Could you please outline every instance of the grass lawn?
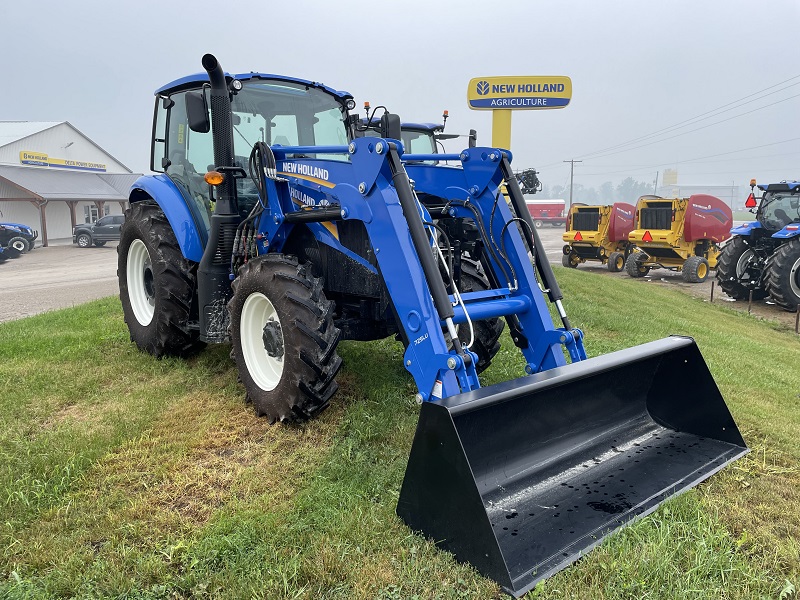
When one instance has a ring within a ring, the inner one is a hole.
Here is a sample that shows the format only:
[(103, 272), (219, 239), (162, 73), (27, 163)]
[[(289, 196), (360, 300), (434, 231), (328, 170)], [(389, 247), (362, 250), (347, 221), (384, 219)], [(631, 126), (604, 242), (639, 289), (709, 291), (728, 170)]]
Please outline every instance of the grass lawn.
[[(340, 344), (345, 366), (338, 377), (341, 388), (330, 409), (318, 419), (302, 426), (270, 426), (245, 404), (228, 347), (208, 348), (191, 360), (157, 360), (137, 352), (129, 341), (118, 300), (109, 299), (0, 326), (0, 598), (243, 598), (364, 599), (499, 598), (498, 587), (407, 529), (393, 513), (417, 419), (413, 381), (401, 366), (402, 346), (392, 341)], [(731, 599), (794, 598), (800, 572), (800, 338), (787, 328), (640, 281), (558, 269), (570, 318), (585, 331), (587, 350), (593, 356), (677, 333), (694, 336), (752, 452), (694, 490), (664, 504), (657, 512), (618, 533), (578, 562), (531, 591), (530, 598)], [(521, 375), (522, 359), (506, 336), (502, 351), (485, 375), (487, 384)]]

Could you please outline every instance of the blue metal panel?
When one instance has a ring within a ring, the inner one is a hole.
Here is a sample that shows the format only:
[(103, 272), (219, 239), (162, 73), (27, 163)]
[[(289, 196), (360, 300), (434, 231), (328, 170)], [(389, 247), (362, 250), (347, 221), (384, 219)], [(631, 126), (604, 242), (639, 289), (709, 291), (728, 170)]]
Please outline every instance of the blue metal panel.
[(731, 234), (740, 236), (749, 237), (753, 230), (763, 228), (760, 222), (756, 221), (752, 222), (748, 222), (733, 228), (730, 231)]
[(791, 239), (800, 236), (800, 224), (796, 223), (791, 223), (782, 229), (771, 236), (772, 238), (781, 239)]
[(132, 186), (130, 194), (131, 203), (142, 200), (139, 190), (154, 200), (163, 211), (175, 234), (184, 257), (195, 262), (200, 262), (207, 239), (207, 232), (202, 224), (198, 225), (197, 221), (193, 215), (189, 205), (179, 189), (166, 174), (160, 174), (153, 176), (143, 176), (137, 179)]
[[(266, 180), (271, 201), (259, 220), (260, 252), (280, 252), (293, 226), (285, 222), (285, 214), (301, 207), (339, 205), (343, 219), (363, 221), (395, 310), (409, 343), (404, 356), (404, 366), (413, 376), (422, 400), (431, 401), (480, 387), (472, 365), (466, 365), (448, 345), (442, 331), (442, 324), (415, 248), (397, 191), (400, 180), (395, 180), (386, 155), (391, 143), (399, 150), (400, 144), (379, 138), (359, 138), (349, 147), (274, 147), (278, 174), (284, 181)], [(498, 248), (487, 251), (488, 263), (499, 282), (500, 288), (464, 295), (468, 315), (475, 319), (515, 314), (529, 343), (522, 351), (527, 363), (526, 372), (537, 372), (566, 364), (563, 349), (567, 348), (573, 360), (585, 359), (580, 332), (555, 329), (544, 297), (539, 288), (522, 239), (499, 187), (503, 180), (500, 167), (501, 151), (493, 148), (471, 148), (454, 157), (462, 166), (407, 165), (407, 172), (416, 183), (416, 190), (447, 199), (452, 216), (478, 219)], [(315, 238), (375, 271), (373, 266), (338, 243), (335, 224), (308, 223)], [(285, 157), (303, 153), (347, 153), (349, 161)], [(419, 202), (416, 206), (424, 223), (435, 218)], [(455, 308), (454, 322), (466, 322), (467, 316), (461, 306)]]

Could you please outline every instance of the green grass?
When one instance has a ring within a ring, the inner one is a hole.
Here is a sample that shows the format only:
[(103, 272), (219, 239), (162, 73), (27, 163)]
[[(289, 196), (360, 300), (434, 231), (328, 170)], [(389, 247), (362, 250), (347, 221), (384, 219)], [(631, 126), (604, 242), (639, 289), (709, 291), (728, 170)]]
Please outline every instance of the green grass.
[[(401, 366), (402, 346), (390, 341), (341, 344), (345, 362), (335, 403), (318, 419), (302, 426), (270, 426), (241, 401), (242, 393), (226, 347), (210, 348), (191, 360), (156, 360), (141, 354), (130, 344), (117, 300), (109, 299), (0, 326), (0, 389), (14, 391), (0, 395), (0, 598), (476, 598), (499, 597), (497, 586), (406, 528), (393, 513), (417, 419), (413, 382)], [(753, 452), (696, 489), (668, 502), (650, 516), (614, 536), (577, 563), (541, 584), (529, 596), (539, 598), (793, 598), (792, 585), (800, 583), (800, 440), (796, 434), (800, 420), (800, 338), (786, 328), (639, 281), (558, 270), (572, 323), (584, 330), (589, 354), (593, 356), (676, 333), (694, 336)], [(508, 339), (485, 378), (488, 383), (521, 375), (521, 360)]]

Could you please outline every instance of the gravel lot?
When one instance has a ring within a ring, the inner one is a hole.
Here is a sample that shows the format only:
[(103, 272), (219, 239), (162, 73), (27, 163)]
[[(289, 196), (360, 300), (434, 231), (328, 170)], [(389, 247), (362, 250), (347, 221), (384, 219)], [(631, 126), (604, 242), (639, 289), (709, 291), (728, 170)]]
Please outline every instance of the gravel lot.
[(75, 306), (91, 300), (118, 294), (116, 242), (110, 242), (103, 247), (79, 248), (70, 244), (36, 248), (18, 258), (0, 263), (0, 322), (13, 320), (51, 310)]
[[(116, 242), (110, 242), (105, 247), (82, 249), (66, 243), (45, 248), (39, 247), (17, 259), (0, 262), (0, 322), (13, 320), (51, 310), (69, 307), (104, 297), (118, 294), (116, 270), (117, 259)], [(663, 285), (675, 287), (688, 294), (709, 300), (713, 275), (703, 284), (687, 284), (679, 274), (659, 268), (638, 281), (643, 285)], [(561, 265), (562, 229), (546, 226), (538, 230), (548, 259), (555, 265)], [(796, 316), (764, 301), (753, 302), (752, 313), (763, 318), (777, 320), (789, 327), (794, 328)], [(610, 273), (605, 266), (593, 262), (581, 264), (578, 269), (602, 276), (629, 278), (625, 273)], [(747, 310), (747, 302), (733, 302), (716, 287), (714, 301), (738, 310)]]

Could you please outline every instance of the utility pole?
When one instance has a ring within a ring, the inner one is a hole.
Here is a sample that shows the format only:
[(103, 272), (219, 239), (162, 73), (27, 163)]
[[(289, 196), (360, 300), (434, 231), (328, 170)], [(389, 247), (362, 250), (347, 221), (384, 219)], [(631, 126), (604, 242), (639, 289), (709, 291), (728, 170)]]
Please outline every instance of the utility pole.
[(574, 168), (574, 164), (583, 162), (580, 160), (576, 160), (564, 160), (563, 162), (567, 163), (567, 162), (571, 164), (570, 179), (570, 188), (569, 205), (567, 208), (568, 212), (571, 207), (573, 199), (573, 190)]
[(655, 180), (654, 189), (654, 195), (658, 195), (657, 192), (657, 188), (659, 175), (659, 171), (657, 171)]

